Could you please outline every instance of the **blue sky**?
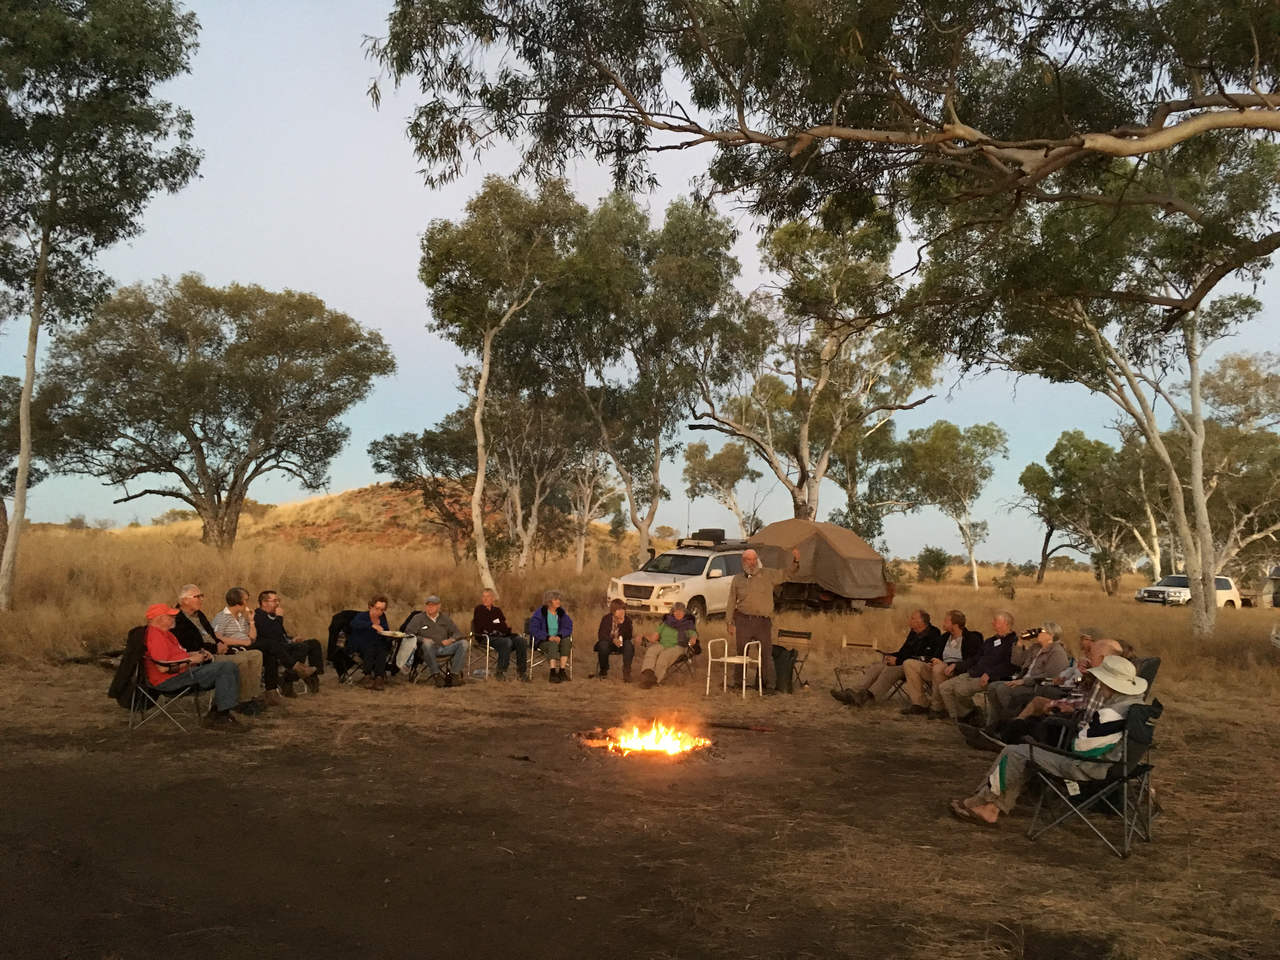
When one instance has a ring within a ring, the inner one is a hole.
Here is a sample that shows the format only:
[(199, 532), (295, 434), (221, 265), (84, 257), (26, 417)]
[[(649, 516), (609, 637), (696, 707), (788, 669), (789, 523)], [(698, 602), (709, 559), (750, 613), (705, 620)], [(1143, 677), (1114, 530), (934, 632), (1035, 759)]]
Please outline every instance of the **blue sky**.
[[(189, 3), (203, 24), (192, 74), (170, 85), (165, 94), (194, 113), (198, 145), (206, 152), (200, 179), (175, 196), (157, 198), (147, 211), (141, 236), (108, 252), (100, 264), (121, 284), (195, 271), (216, 285), (235, 281), (314, 292), (331, 306), (382, 332), (398, 357), (399, 371), (346, 417), (353, 440), (333, 465), (331, 491), (361, 486), (378, 480), (364, 454), (369, 441), (387, 432), (422, 429), (459, 405), (454, 369), (462, 359), (455, 349), (426, 330), (425, 292), (416, 278), (419, 236), (433, 217), (457, 217), (485, 174), (509, 172), (515, 157), (508, 149), (490, 152), (483, 167), (439, 191), (425, 189), (402, 129), (414, 97), (385, 90), (381, 110), (374, 111), (365, 93), (375, 70), (362, 54), (362, 37), (380, 32), (390, 0), (278, 0), (269, 4), (236, 0)], [(943, 418), (963, 425), (996, 420), (1010, 433), (1010, 459), (1001, 462), (976, 514), (992, 526), (980, 557), (996, 560), (1036, 557), (1042, 534), (1033, 521), (1008, 510), (1023, 466), (1043, 456), (1063, 430), (1078, 428), (1104, 438), (1117, 411), (1081, 388), (991, 376), (957, 381), (953, 373), (942, 383), (938, 398), (901, 417), (901, 432)], [(37, 521), (62, 521), (70, 515), (144, 521), (179, 503), (152, 497), (113, 507), (118, 492), (85, 478), (54, 478), (31, 490), (28, 514)], [(911, 557), (926, 543), (960, 551), (959, 537), (944, 518), (931, 510), (888, 520), (886, 537), (892, 554)], [(667, 469), (667, 486), (679, 495), (660, 509), (658, 524), (733, 527), (731, 516), (708, 499), (686, 504), (676, 463)], [(690, 177), (701, 171), (711, 154), (694, 151), (662, 154), (656, 164), (663, 187), (648, 199), (657, 216), (672, 198), (688, 191)], [(1280, 341), (1280, 299), (1264, 287), (1265, 313), (1225, 346), (1229, 349), (1274, 349)], [(753, 222), (728, 210), (737, 219), (744, 290), (761, 283)], [(581, 199), (593, 203), (610, 187), (606, 171), (585, 162), (567, 172)], [(761, 497), (766, 521), (789, 516), (789, 498), (767, 477), (741, 499)], [(5, 327), (0, 344), (0, 370), (19, 373), (25, 322)], [(268, 478), (251, 491), (255, 499), (280, 503), (309, 495), (289, 481)], [(842, 500), (829, 484), (819, 508), (823, 517)]]

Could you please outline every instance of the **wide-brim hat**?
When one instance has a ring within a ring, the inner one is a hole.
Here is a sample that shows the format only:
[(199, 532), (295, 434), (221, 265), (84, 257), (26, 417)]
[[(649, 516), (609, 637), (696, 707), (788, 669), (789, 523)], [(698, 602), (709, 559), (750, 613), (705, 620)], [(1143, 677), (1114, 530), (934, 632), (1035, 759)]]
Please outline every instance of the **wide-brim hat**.
[(1112, 654), (1105, 657), (1101, 664), (1088, 669), (1086, 672), (1094, 676), (1097, 680), (1116, 692), (1127, 694), (1140, 694), (1146, 691), (1148, 684), (1146, 680), (1136, 675), (1136, 668), (1131, 661), (1121, 656)]

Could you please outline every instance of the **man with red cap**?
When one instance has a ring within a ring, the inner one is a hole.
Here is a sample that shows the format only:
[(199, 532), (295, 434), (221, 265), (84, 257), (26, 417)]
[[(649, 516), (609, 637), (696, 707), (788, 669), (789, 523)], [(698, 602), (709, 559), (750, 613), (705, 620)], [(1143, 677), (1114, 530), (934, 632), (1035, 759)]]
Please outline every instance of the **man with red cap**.
[(154, 603), (147, 608), (146, 617), (148, 624), (145, 639), (145, 668), (148, 682), (156, 689), (166, 693), (176, 692), (190, 686), (213, 690), (213, 703), (204, 721), (206, 726), (227, 729), (241, 729), (231, 713), (238, 700), (239, 674), (237, 666), (229, 661), (215, 661), (210, 653), (204, 650), (188, 651), (181, 645), (172, 631), (179, 610), (162, 603)]

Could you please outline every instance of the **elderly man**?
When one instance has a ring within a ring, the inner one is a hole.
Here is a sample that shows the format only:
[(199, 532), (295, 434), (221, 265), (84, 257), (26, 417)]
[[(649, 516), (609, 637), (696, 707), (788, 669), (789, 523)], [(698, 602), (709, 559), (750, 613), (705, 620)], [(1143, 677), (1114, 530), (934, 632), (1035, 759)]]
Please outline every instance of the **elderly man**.
[(572, 648), (573, 623), (567, 611), (562, 605), (560, 591), (550, 590), (544, 594), (544, 604), (533, 612), (529, 620), (530, 633), (535, 647), (548, 662), (549, 683), (569, 682), (570, 678), (568, 670)]
[(176, 693), (188, 687), (213, 690), (213, 703), (203, 721), (204, 725), (212, 728), (241, 730), (231, 713), (237, 702), (239, 679), (236, 666), (227, 661), (215, 662), (213, 654), (203, 649), (187, 651), (172, 632), (179, 609), (156, 603), (149, 606), (145, 614), (148, 625), (145, 636), (145, 669), (148, 683), (157, 690), (166, 693)]
[[(424, 602), (424, 610), (413, 614), (406, 623), (403, 631), (417, 637), (417, 650), (423, 662), (425, 677), (439, 687), (447, 685), (458, 686), (465, 684), (466, 662), (469, 643), (449, 615), (442, 612), (440, 596), (430, 594)], [(449, 673), (448, 679), (439, 665), (442, 659), (448, 661)]]
[[(872, 701), (886, 702), (895, 684), (906, 680), (905, 666), (909, 661), (925, 662), (941, 655), (945, 642), (937, 627), (932, 625), (930, 615), (922, 609), (911, 610), (908, 616), (909, 633), (898, 651), (884, 656), (882, 662), (873, 664), (866, 668), (859, 683), (851, 689), (831, 691), (833, 697), (847, 704), (860, 707)], [(912, 713), (927, 713), (921, 692), (919, 705), (914, 702), (906, 709)]]
[(965, 719), (976, 710), (973, 705), (973, 696), (977, 693), (984, 691), (990, 682), (1009, 679), (1013, 674), (1012, 652), (1017, 640), (1014, 630), (1014, 618), (1010, 612), (1002, 610), (995, 614), (992, 620), (994, 635), (984, 640), (980, 654), (966, 672), (960, 673), (942, 683), (940, 692), (944, 707), (950, 716), (957, 721)]
[(1045, 621), (1033, 637), (1029, 632), (1018, 640), (1012, 655), (1012, 662), (1019, 670), (1018, 676), (1010, 680), (993, 682), (987, 685), (985, 700), (986, 730), (993, 734), (1003, 722), (1013, 717), (1034, 698), (1038, 682), (1055, 678), (1068, 668), (1070, 659), (1062, 642), (1063, 627), (1053, 621)]
[(495, 678), (504, 681), (514, 650), (519, 680), (529, 681), (528, 664), (528, 641), (523, 635), (515, 633), (506, 622), (504, 613), (495, 603), (496, 598), (493, 590), (487, 588), (482, 591), (480, 604), (474, 608), (471, 627), (473, 637), (478, 641), (483, 639), (497, 655)]
[[(1094, 690), (1077, 726), (1070, 747), (1073, 757), (1047, 751), (1036, 751), (1035, 761), (1055, 775), (1075, 781), (1104, 778), (1111, 770), (1107, 761), (1118, 757), (1129, 707), (1141, 701), (1148, 682), (1137, 676), (1133, 663), (1113, 654), (1086, 672), (1094, 679)], [(1014, 744), (1004, 747), (980, 788), (968, 798), (952, 800), (949, 805), (951, 813), (960, 820), (977, 825), (995, 825), (1001, 813), (1010, 813), (1032, 775), (1029, 769), (1033, 746), (1026, 744)]]
[(264, 706), (261, 694), (263, 687), (263, 657), (261, 651), (250, 649), (248, 643), (227, 642), (218, 636), (202, 610), (204, 594), (196, 584), (187, 584), (181, 588), (177, 604), (179, 611), (172, 631), (182, 646), (188, 651), (205, 650), (213, 654), (215, 661), (230, 660), (239, 670), (239, 711), (247, 715), (259, 714)]
[(981, 652), (983, 639), (980, 632), (966, 629), (967, 618), (961, 610), (950, 610), (944, 617), (942, 628), (943, 647), (940, 654), (928, 659), (910, 659), (903, 664), (906, 688), (912, 707), (904, 708), (903, 713), (921, 713), (911, 708), (926, 703), (924, 688), (926, 680), (931, 683), (927, 712), (929, 719), (945, 719), (947, 715), (943, 707), (940, 688), (943, 682), (959, 673), (965, 672), (977, 659)]
[[(294, 679), (301, 679), (310, 693), (319, 693), (319, 674), (323, 672), (323, 650), (318, 639), (296, 640), (286, 632), (279, 596), (275, 590), (264, 590), (258, 594), (258, 607), (254, 612), (253, 621), (257, 637), (255, 646), (264, 651), (264, 664), (266, 654), (269, 650), (285, 672), (284, 696), (296, 697), (292, 683)], [(268, 690), (273, 689), (270, 673), (266, 679)]]
[[(743, 552), (741, 572), (735, 575), (730, 587), (726, 615), (726, 627), (729, 638), (734, 640), (737, 655), (742, 656), (748, 642), (759, 641), (763, 674), (762, 683), (765, 693), (775, 693), (775, 681), (772, 651), (774, 592), (779, 584), (798, 574), (800, 564), (798, 549), (792, 549), (792, 563), (784, 570), (761, 567), (758, 554), (753, 548)], [(738, 667), (735, 683), (741, 686), (742, 676)]]

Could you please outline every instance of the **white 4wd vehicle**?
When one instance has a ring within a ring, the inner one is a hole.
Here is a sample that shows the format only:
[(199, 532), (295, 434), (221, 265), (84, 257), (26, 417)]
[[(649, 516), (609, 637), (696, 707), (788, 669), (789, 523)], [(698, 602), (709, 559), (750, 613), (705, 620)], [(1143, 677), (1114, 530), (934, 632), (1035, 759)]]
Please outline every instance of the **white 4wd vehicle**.
[(746, 547), (745, 541), (725, 541), (721, 531), (697, 531), (693, 537), (677, 541), (677, 548), (653, 557), (638, 571), (610, 580), (607, 599), (622, 598), (630, 611), (665, 614), (676, 601), (682, 601), (691, 615), (700, 622), (710, 614), (725, 614), (732, 577), (741, 571), (741, 556)]
[[(1190, 600), (1191, 594), (1187, 575), (1168, 575), (1163, 577), (1155, 584), (1138, 590), (1135, 595), (1135, 599), (1142, 602), (1157, 603), (1168, 605), (1186, 605)], [(1241, 596), (1233, 580), (1223, 576), (1216, 576), (1215, 581), (1217, 607), (1238, 608), (1242, 606)]]

